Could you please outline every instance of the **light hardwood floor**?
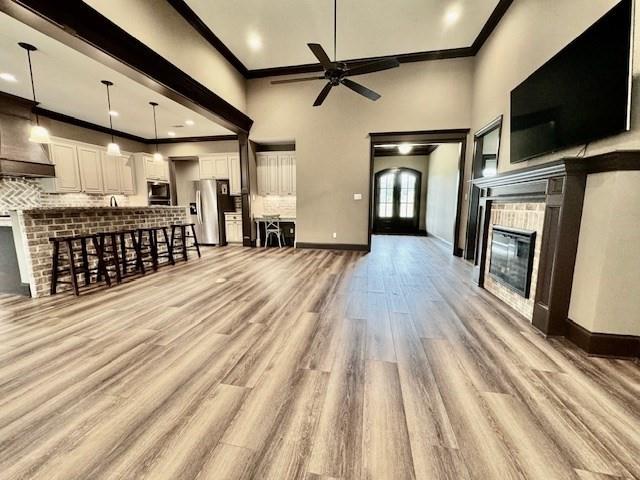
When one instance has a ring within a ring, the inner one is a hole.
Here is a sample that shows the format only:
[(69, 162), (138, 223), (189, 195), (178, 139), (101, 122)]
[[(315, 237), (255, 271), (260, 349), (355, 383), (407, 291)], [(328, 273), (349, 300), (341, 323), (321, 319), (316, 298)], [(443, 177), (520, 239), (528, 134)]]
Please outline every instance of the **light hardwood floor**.
[(314, 479), (569, 479), (592, 480), (640, 478), (640, 367), (629, 361), (589, 358), (565, 341), (544, 339), (526, 322), (470, 282), (470, 267), (433, 239), (404, 237), (375, 237), (373, 253), (230, 248), (206, 250), (205, 256), (121, 286), (76, 298), (66, 295), (37, 300), (0, 297), (0, 479)]

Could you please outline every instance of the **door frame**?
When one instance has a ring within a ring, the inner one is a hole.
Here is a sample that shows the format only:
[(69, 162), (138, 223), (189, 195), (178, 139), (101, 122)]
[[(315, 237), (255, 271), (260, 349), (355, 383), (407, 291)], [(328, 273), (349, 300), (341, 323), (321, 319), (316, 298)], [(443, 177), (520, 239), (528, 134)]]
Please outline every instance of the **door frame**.
[(369, 134), (370, 140), (369, 196), (368, 240), (367, 251), (371, 251), (373, 220), (373, 210), (374, 206), (373, 191), (375, 146), (381, 144), (411, 142), (456, 143), (461, 143), (460, 155), (458, 161), (458, 181), (456, 213), (454, 227), (453, 255), (459, 257), (463, 256), (463, 249), (459, 247), (460, 239), (462, 206), (464, 198), (464, 177), (466, 161), (467, 139), (470, 129), (452, 129), (417, 131), (395, 132), (375, 132)]
[[(471, 183), (469, 190), (467, 224), (467, 229), (465, 237), (465, 241), (464, 258), (476, 265), (478, 261), (477, 254), (480, 227), (478, 223), (479, 217), (478, 213), (480, 206), (480, 189)], [(474, 133), (474, 150), (472, 159), (471, 176), (471, 180), (482, 177), (482, 170), (484, 161), (483, 157), (484, 137), (495, 130), (498, 130), (497, 162), (499, 162), (502, 136), (503, 115), (500, 115), (489, 123)]]
[[(418, 235), (420, 230), (420, 213), (421, 193), (422, 172), (412, 168), (406, 167), (397, 167), (395, 168), (389, 168), (379, 171), (374, 174), (374, 185), (373, 189), (374, 193), (374, 204), (372, 212), (374, 217), (372, 227), (375, 225), (376, 207), (379, 197), (379, 192), (377, 186), (377, 181), (378, 177), (383, 175), (392, 171), (399, 171), (397, 172), (407, 171), (416, 175), (417, 179), (415, 194), (416, 215), (411, 220), (415, 222), (414, 229), (416, 231), (408, 232), (395, 232), (401, 234)], [(394, 188), (394, 198), (395, 196), (395, 186)], [(395, 183), (399, 182), (396, 178)], [(395, 197), (394, 199), (394, 206), (395, 204)]]

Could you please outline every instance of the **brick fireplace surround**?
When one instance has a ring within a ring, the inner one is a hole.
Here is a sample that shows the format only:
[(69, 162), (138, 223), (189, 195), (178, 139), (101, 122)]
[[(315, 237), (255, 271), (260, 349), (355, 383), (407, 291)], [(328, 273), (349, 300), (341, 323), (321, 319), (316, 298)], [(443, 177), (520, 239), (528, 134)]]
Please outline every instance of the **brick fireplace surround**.
[(536, 239), (534, 247), (534, 254), (531, 278), (531, 289), (528, 299), (493, 279), (489, 273), (489, 268), (491, 260), (491, 242), (487, 242), (486, 251), (487, 259), (485, 269), (485, 277), (484, 288), (503, 301), (528, 319), (532, 321), (538, 268), (544, 223), (545, 204), (540, 202), (513, 202), (493, 204), (487, 239), (491, 239), (494, 226), (498, 226), (524, 230), (536, 231)]
[[(477, 255), (473, 280), (525, 316), (545, 335), (566, 337), (591, 354), (618, 356), (640, 356), (640, 338), (613, 334), (590, 332), (568, 319), (587, 175), (604, 172), (640, 170), (640, 151), (619, 151), (586, 158), (568, 158), (534, 167), (530, 167), (472, 181), (480, 191), (480, 204), (476, 221), (478, 236), (476, 248)], [(488, 275), (491, 235), (493, 224), (537, 231), (530, 300), (525, 299), (499, 285)], [(536, 214), (526, 217), (527, 208)]]

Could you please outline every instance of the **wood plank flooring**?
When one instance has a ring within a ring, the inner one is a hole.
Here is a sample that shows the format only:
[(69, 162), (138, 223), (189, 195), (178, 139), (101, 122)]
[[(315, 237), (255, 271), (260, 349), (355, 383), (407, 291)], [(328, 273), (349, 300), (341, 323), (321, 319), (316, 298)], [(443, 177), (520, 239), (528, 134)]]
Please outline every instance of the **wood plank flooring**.
[(343, 480), (360, 479), (542, 479), (640, 479), (640, 367), (631, 361), (590, 358), (563, 340), (542, 338), (526, 321), (470, 282), (470, 265), (453, 257), (436, 239), (375, 236), (372, 253), (229, 247), (206, 250), (205, 256), (126, 284), (77, 298), (67, 295), (35, 300), (0, 295), (0, 479), (260, 479)]

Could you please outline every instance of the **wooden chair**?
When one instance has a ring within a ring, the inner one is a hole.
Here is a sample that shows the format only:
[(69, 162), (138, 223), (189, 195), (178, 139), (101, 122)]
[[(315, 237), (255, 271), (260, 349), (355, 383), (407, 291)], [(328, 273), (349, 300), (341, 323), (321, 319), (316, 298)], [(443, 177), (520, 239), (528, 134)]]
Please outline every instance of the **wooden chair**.
[(283, 233), (279, 223), (280, 215), (264, 215), (265, 223), (265, 247), (268, 246), (269, 238), (273, 235), (275, 235), (277, 239), (279, 248), (282, 248), (282, 243), (284, 239)]

